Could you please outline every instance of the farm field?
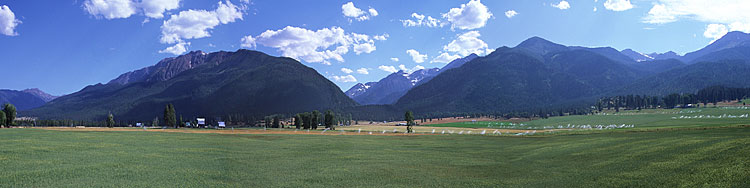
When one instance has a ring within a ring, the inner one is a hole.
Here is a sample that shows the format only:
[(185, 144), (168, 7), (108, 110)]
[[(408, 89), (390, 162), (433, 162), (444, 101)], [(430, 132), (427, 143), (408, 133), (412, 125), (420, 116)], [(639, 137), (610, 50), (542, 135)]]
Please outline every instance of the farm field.
[(706, 130), (670, 130), (595, 134), (511, 137), (467, 135), (430, 135), (384, 136), (264, 134), (200, 134), (169, 132), (131, 131), (68, 131), (33, 129), (0, 129), (0, 182), (6, 187), (61, 187), (65, 186), (114, 187), (154, 186), (159, 187), (356, 187), (519, 187), (693, 187), (697, 186), (718, 187), (750, 187), (750, 128), (746, 127), (710, 128)]
[(540, 119), (517, 123), (497, 121), (457, 122), (452, 123), (428, 125), (434, 127), (486, 128), (511, 129), (549, 129), (568, 128), (568, 125), (601, 125), (605, 126), (612, 125), (633, 125), (633, 129), (619, 129), (622, 130), (634, 130), (661, 128), (713, 127), (718, 126), (729, 126), (746, 125), (750, 124), (750, 107), (734, 106), (723, 106), (725, 107), (705, 108), (675, 109), (651, 109), (622, 111), (617, 113), (612, 110), (596, 115), (567, 116), (557, 117), (551, 117), (547, 119)]

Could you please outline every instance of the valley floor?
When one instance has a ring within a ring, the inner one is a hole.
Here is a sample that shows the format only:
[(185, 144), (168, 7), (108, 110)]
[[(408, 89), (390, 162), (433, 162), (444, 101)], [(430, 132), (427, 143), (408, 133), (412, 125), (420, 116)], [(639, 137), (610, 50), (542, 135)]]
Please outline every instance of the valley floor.
[(750, 181), (750, 128), (741, 126), (692, 130), (667, 130), (635, 132), (605, 132), (599, 134), (562, 135), (521, 137), (462, 135), (359, 136), (349, 135), (332, 136), (328, 135), (260, 134), (197, 134), (174, 132), (138, 131), (68, 131), (33, 129), (0, 129), (0, 187), (141, 187), (145, 186), (168, 187), (390, 187), (672, 187), (749, 187)]

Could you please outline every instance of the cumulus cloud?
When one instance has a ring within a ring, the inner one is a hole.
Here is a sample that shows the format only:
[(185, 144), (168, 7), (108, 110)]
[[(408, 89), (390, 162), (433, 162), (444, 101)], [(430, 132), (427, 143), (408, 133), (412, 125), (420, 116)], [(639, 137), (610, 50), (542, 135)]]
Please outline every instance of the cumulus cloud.
[(412, 60), (417, 63), (421, 63), (425, 61), (426, 58), (427, 60), (427, 55), (425, 54), (419, 54), (421, 53), (416, 50), (412, 49), (410, 49), (406, 51), (407, 54), (412, 57)]
[(706, 29), (703, 35), (705, 37), (713, 39), (711, 42), (712, 43), (716, 40), (720, 38), (730, 31), (728, 29), (726, 25), (720, 24), (709, 24), (706, 28)]
[(8, 6), (4, 5), (0, 6), (0, 34), (6, 35), (9, 36), (17, 36), (18, 34), (15, 30), (16, 26), (22, 22), (18, 20), (17, 20), (14, 13), (11, 10)]
[(373, 39), (382, 41), (387, 40), (387, 39), (389, 36), (390, 35), (386, 33), (386, 34), (381, 35), (377, 35), (373, 36)]
[(481, 3), (480, 0), (471, 0), (467, 3), (462, 5), (458, 8), (452, 8), (446, 13), (442, 14), (442, 17), (451, 23), (451, 28), (457, 28), (466, 30), (480, 28), (485, 26), (487, 20), (493, 16), (493, 15), (486, 6)]
[(654, 24), (662, 24), (674, 22), (683, 19), (693, 20), (708, 23), (704, 33), (704, 37), (715, 39), (717, 35), (722, 33), (725, 28), (727, 32), (732, 31), (737, 31), (750, 32), (750, 11), (747, 11), (747, 7), (750, 7), (750, 1), (742, 0), (694, 0), (690, 1), (670, 0), (660, 0), (654, 4), (653, 7), (649, 10), (648, 15), (643, 18), (643, 22)]
[(325, 64), (330, 64), (329, 60), (332, 59), (340, 62), (344, 61), (343, 55), (349, 52), (350, 46), (356, 54), (365, 53), (370, 53), (375, 50), (374, 40), (367, 35), (354, 33), (346, 33), (342, 28), (338, 27), (325, 28), (315, 31), (297, 27), (288, 26), (279, 30), (268, 30), (255, 37), (251, 36), (246, 36), (241, 39), (241, 47), (252, 48), (259, 44), (267, 47), (276, 48), (281, 51), (283, 56), (300, 59), (307, 62), (317, 62)]
[(182, 54), (188, 50), (187, 46), (191, 45), (190, 44), (189, 42), (180, 42), (172, 46), (166, 48), (166, 49), (158, 51), (160, 53), (170, 53), (175, 55), (179, 55)]
[[(342, 12), (344, 16), (355, 19), (358, 21), (361, 21), (368, 20), (372, 17), (374, 17), (378, 15), (378, 11), (373, 8), (368, 8), (370, 9), (366, 12), (361, 9), (357, 8), (353, 3), (354, 2), (349, 2), (342, 5)], [(351, 23), (351, 19), (350, 20)]]
[(352, 82), (357, 82), (357, 79), (352, 75), (347, 75), (343, 76), (332, 76), (331, 78), (338, 82), (345, 82), (343, 83)]
[(457, 55), (451, 55), (447, 53), (443, 52), (445, 53), (442, 53), (438, 56), (434, 58), (434, 59), (429, 62), (433, 63), (448, 63), (456, 59), (461, 58), (461, 56)]
[(404, 71), (406, 73), (412, 73), (418, 70), (424, 69), (425, 67), (418, 65), (414, 66), (416, 67), (410, 68), (408, 68), (404, 65), (402, 64), (398, 66), (400, 70)]
[(353, 44), (353, 49), (355, 53), (356, 54), (358, 55), (362, 53), (370, 53), (376, 50), (376, 48), (373, 43), (367, 42), (369, 43)]
[(179, 8), (179, 5), (181, 0), (144, 0), (140, 3), (140, 7), (142, 7), (144, 13), (147, 17), (160, 19), (164, 17), (163, 12)]
[(355, 72), (353, 70), (346, 68), (341, 68), (340, 70), (345, 73), (348, 74), (353, 73), (351, 72)]
[(630, 0), (608, 0), (604, 2), (604, 6), (607, 10), (618, 11), (623, 11), (631, 9), (634, 7), (630, 2)]
[(505, 12), (505, 15), (507, 18), (511, 18), (518, 14), (515, 10), (509, 10)]
[(379, 15), (379, 14), (376, 9), (372, 8), (369, 8), (368, 13), (369, 11), (370, 15), (374, 17)]
[(209, 30), (221, 24), (227, 24), (233, 22), (238, 19), (243, 20), (243, 9), (227, 1), (225, 3), (220, 1), (216, 10), (212, 11), (202, 10), (191, 10), (182, 11), (175, 15), (172, 15), (168, 20), (164, 21), (161, 27), (162, 32), (161, 43), (171, 44), (180, 42), (186, 39), (194, 39), (207, 37), (211, 36)]
[(570, 4), (567, 1), (564, 0), (560, 1), (560, 2), (556, 4), (552, 4), (551, 6), (562, 10), (568, 9), (570, 8)]
[(404, 27), (416, 27), (420, 26), (431, 27), (443, 27), (446, 23), (430, 16), (426, 16), (421, 14), (415, 13), (411, 13), (411, 17), (415, 19), (400, 20), (402, 23)]
[(107, 19), (127, 18), (136, 13), (136, 3), (130, 0), (86, 0), (83, 4), (83, 8), (90, 14), (99, 17), (103, 17)]
[(86, 0), (83, 4), (83, 8), (90, 14), (97, 17), (101, 17), (108, 19), (127, 18), (141, 11), (146, 17), (160, 19), (164, 17), (164, 12), (179, 8), (179, 4), (181, 0), (144, 0), (140, 1), (132, 0)]
[(487, 52), (488, 46), (483, 40), (479, 39), (480, 33), (477, 31), (469, 31), (459, 35), (456, 39), (452, 41), (448, 44), (443, 47), (443, 50), (450, 52), (457, 53), (461, 56), (467, 56), (473, 53), (481, 55)]
[(367, 68), (360, 68), (356, 70), (357, 73), (366, 75), (370, 73), (369, 72)]
[(389, 59), (394, 62), (398, 62), (399, 60), (399, 58), (393, 57)]
[(379, 69), (387, 72), (393, 73), (398, 72), (398, 68), (397, 70), (394, 66), (389, 66), (381, 65), (377, 68)]

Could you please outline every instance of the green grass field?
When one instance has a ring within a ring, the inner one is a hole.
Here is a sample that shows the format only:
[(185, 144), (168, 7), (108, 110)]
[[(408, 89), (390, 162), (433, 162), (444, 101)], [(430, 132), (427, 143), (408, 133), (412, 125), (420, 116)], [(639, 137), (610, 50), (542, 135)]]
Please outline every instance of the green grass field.
[[(541, 119), (513, 124), (506, 122), (462, 122), (427, 125), (438, 127), (488, 128), (541, 129), (545, 127), (555, 127), (562, 126), (564, 129), (568, 124), (575, 125), (608, 125), (612, 124), (619, 125), (634, 125), (636, 129), (673, 128), (698, 127), (733, 126), (740, 125), (750, 125), (750, 117), (738, 117), (746, 114), (750, 114), (750, 107), (719, 107), (715, 108), (668, 109), (651, 109), (623, 111), (616, 113), (613, 111), (606, 114), (594, 115), (572, 116), (553, 117), (546, 119)], [(727, 117), (717, 117), (725, 115), (730, 116), (738, 116), (733, 118)]]
[(737, 128), (717, 128), (705, 130), (687, 130), (522, 137), (463, 135), (394, 136), (289, 135), (245, 135), (133, 132), (87, 132), (28, 129), (0, 129), (0, 186), (7, 187), (269, 187), (538, 187), (750, 187), (750, 127)]

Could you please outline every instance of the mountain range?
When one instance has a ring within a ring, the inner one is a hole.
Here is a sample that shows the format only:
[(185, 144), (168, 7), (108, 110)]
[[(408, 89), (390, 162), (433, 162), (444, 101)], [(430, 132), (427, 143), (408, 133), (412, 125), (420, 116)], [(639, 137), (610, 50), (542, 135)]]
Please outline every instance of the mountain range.
[(206, 53), (197, 51), (173, 58), (163, 60), (153, 66), (124, 74), (106, 84), (90, 85), (79, 91), (56, 99), (41, 107), (22, 112), (22, 115), (56, 119), (67, 118), (89, 120), (103, 119), (109, 113), (115, 114), (121, 120), (148, 120), (158, 117), (166, 104), (173, 104), (178, 114), (189, 118), (201, 116), (210, 117), (230, 115), (250, 117), (260, 117), (272, 114), (281, 114), (315, 110), (332, 109), (356, 106), (355, 102), (343, 94), (337, 86), (313, 69), (303, 65), (294, 59), (282, 57), (273, 57), (257, 51), (241, 50), (234, 52), (222, 52)]
[(440, 68), (422, 69), (409, 73), (402, 70), (391, 74), (382, 79), (377, 82), (358, 83), (344, 93), (360, 104), (366, 105), (375, 104), (393, 104), (409, 90), (415, 86), (430, 81), (435, 76), (448, 70), (460, 67), (465, 63), (479, 57), (475, 54), (469, 54), (471, 55), (453, 60), (441, 69)]
[(7, 103), (14, 104), (18, 110), (25, 110), (35, 108), (43, 105), (57, 97), (44, 92), (36, 88), (26, 89), (21, 91), (4, 89), (0, 90), (0, 105)]
[[(501, 47), (485, 57), (479, 57), (452, 71), (437, 75), (429, 82), (416, 86), (399, 99), (395, 105), (422, 114), (449, 114), (478, 112), (489, 113), (521, 111), (556, 108), (579, 101), (590, 101), (597, 97), (618, 94), (638, 94), (661, 95), (678, 92), (695, 92), (699, 89), (714, 85), (723, 85), (731, 87), (750, 87), (750, 82), (746, 81), (750, 74), (750, 49), (747, 45), (748, 33), (732, 32), (703, 49), (690, 53), (684, 57), (640, 61), (608, 47), (598, 48), (572, 47), (556, 44), (538, 37), (533, 37), (512, 48), (508, 47)], [(691, 54), (706, 54), (699, 57)], [(689, 64), (679, 59), (690, 60)]]
[[(482, 57), (473, 54), (453, 61), (442, 68), (423, 69), (412, 72), (400, 71), (389, 75), (377, 82), (359, 83), (345, 92), (314, 70), (290, 58), (270, 56), (261, 52), (246, 50), (208, 53), (197, 51), (160, 61), (154, 65), (123, 74), (105, 84), (90, 85), (77, 92), (57, 98), (30, 94), (35, 92), (0, 92), (1, 97), (28, 99), (30, 105), (18, 105), (30, 110), (22, 110), (18, 115), (54, 119), (71, 119), (100, 120), (111, 112), (121, 119), (136, 120), (150, 120), (159, 115), (166, 104), (173, 103), (179, 114), (189, 118), (199, 116), (224, 116), (228, 115), (258, 117), (273, 114), (291, 114), (305, 111), (332, 109), (342, 112), (354, 114), (356, 118), (386, 119), (382, 114), (396, 118), (406, 110), (412, 110), (417, 114), (498, 113), (560, 108), (573, 104), (585, 106), (597, 97), (626, 94), (664, 95), (677, 92), (694, 92), (707, 86), (750, 87), (750, 65), (750, 33), (731, 32), (702, 49), (680, 56), (674, 52), (645, 54), (628, 49), (620, 51), (610, 47), (592, 48), (557, 44), (539, 37), (532, 37), (513, 47), (501, 47)], [(37, 100), (28, 97), (36, 96)]]

